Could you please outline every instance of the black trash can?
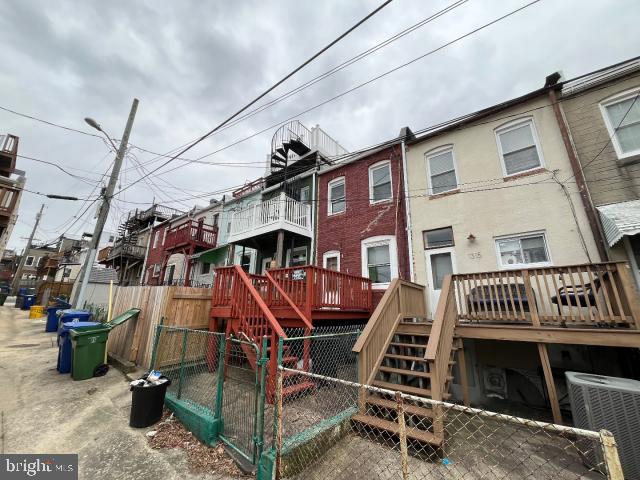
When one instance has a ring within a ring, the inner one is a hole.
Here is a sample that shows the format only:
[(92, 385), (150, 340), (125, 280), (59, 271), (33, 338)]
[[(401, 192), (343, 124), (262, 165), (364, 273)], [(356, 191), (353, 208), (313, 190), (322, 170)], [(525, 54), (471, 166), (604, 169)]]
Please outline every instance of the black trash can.
[[(143, 428), (148, 427), (159, 421), (162, 416), (165, 396), (167, 389), (171, 383), (170, 379), (162, 375), (159, 380), (167, 380), (158, 385), (131, 385), (132, 397), (132, 402), (129, 426), (136, 428)], [(143, 375), (142, 379), (146, 380), (147, 375)]]

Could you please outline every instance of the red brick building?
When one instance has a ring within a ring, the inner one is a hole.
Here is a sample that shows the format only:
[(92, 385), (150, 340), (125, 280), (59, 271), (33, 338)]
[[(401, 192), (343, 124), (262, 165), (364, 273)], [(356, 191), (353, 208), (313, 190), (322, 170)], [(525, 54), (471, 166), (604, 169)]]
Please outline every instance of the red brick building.
[(402, 161), (403, 142), (399, 139), (394, 144), (371, 150), (319, 173), (318, 188), (317, 265), (370, 278), (374, 281), (374, 304), (380, 298), (392, 279), (397, 278), (410, 279), (410, 271), (406, 225), (406, 215)]
[(144, 285), (162, 285), (161, 271), (163, 262), (165, 256), (164, 240), (166, 235), (166, 231), (170, 226), (169, 222), (164, 222), (152, 228), (144, 276)]

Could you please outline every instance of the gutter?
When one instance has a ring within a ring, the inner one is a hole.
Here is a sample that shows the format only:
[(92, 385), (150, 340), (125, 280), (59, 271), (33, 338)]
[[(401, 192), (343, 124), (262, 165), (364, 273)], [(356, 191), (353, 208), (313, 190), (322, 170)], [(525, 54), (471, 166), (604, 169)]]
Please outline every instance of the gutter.
[(415, 282), (414, 262), (413, 247), (412, 234), (411, 211), (409, 203), (409, 194), (407, 175), (406, 147), (405, 140), (404, 138), (401, 143), (403, 184), (406, 220), (406, 226), (405, 228), (407, 237), (409, 258), (410, 281)]

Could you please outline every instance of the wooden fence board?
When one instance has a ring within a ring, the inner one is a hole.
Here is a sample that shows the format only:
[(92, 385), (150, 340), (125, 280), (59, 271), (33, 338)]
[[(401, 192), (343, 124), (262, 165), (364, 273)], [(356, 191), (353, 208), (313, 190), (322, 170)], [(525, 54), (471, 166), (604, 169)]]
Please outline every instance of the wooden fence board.
[(110, 353), (114, 353), (122, 358), (128, 359), (145, 368), (150, 366), (156, 327), (164, 317), (163, 325), (183, 327), (194, 329), (208, 329), (209, 313), (212, 293), (211, 289), (188, 287), (162, 286), (135, 286), (133, 287), (118, 287), (115, 294), (113, 306), (113, 316), (117, 316), (132, 308), (140, 308), (141, 312), (137, 320), (128, 322), (112, 331), (110, 335), (108, 348)]

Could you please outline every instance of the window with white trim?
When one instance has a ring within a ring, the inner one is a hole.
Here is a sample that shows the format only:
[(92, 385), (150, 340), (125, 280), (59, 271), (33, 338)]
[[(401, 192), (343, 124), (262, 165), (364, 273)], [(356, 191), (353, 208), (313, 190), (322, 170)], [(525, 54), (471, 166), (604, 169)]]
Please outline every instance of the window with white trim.
[(398, 276), (397, 246), (395, 237), (391, 236), (379, 236), (366, 239), (361, 242), (362, 268), (362, 275), (372, 280), (374, 288), (384, 288), (389, 285), (390, 281)]
[(323, 254), (323, 267), (330, 270), (336, 271), (340, 271), (340, 251), (328, 251)]
[(532, 233), (506, 237), (495, 238), (499, 266), (503, 268), (522, 268), (532, 266), (541, 266), (550, 264), (550, 259), (546, 239), (544, 232)]
[(299, 198), (301, 203), (308, 205), (310, 204), (310, 186), (306, 186), (300, 189), (300, 193)]
[(152, 273), (153, 277), (158, 277), (160, 273), (161, 267), (159, 264), (154, 264), (153, 267), (153, 271)]
[(390, 163), (389, 161), (385, 161), (376, 164), (369, 167), (369, 191), (370, 203), (375, 203), (390, 200), (392, 197), (392, 184)]
[(445, 147), (426, 154), (426, 164), (428, 180), (428, 195), (435, 195), (458, 189), (458, 184), (457, 175), (453, 151), (453, 147)]
[(27, 256), (25, 263), (25, 266), (32, 266), (34, 262), (34, 257), (32, 256)]
[(331, 215), (344, 212), (346, 208), (346, 198), (345, 181), (344, 177), (340, 177), (329, 182), (328, 187), (328, 214)]
[(307, 246), (294, 247), (292, 252), (291, 248), (287, 250), (287, 262), (289, 267), (293, 267), (307, 265)]
[(635, 90), (621, 93), (601, 104), (601, 110), (608, 130), (613, 142), (614, 148), (619, 159), (623, 159), (633, 156), (640, 155), (640, 88)]
[(518, 121), (511, 123), (496, 130), (496, 136), (499, 149), (502, 160), (504, 175), (508, 176), (536, 169), (542, 166), (542, 156), (534, 124), (532, 118), (524, 121)]
[(154, 234), (153, 245), (152, 249), (156, 249), (158, 246), (159, 241), (160, 231), (156, 231)]

